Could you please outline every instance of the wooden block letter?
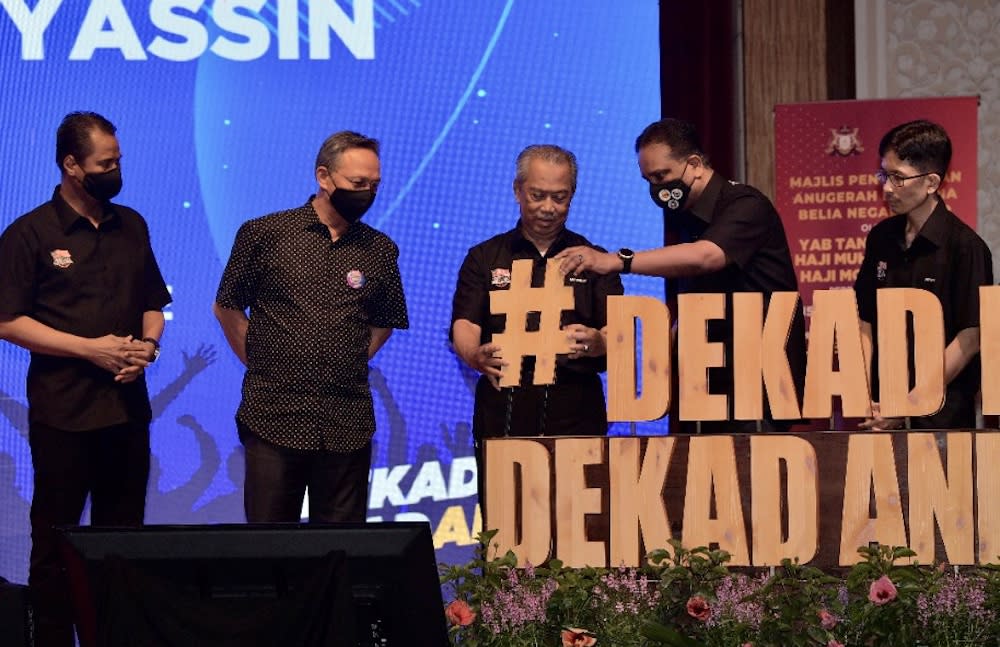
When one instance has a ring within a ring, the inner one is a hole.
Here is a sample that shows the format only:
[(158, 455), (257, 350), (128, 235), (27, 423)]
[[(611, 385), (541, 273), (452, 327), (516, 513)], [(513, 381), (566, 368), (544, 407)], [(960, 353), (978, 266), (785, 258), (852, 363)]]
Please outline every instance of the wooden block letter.
[(601, 492), (599, 488), (587, 488), (584, 476), (584, 465), (603, 463), (603, 450), (606, 438), (559, 438), (555, 444), (556, 466), (556, 479), (557, 556), (566, 566), (574, 568), (607, 566), (606, 547), (603, 542), (589, 541), (586, 535), (585, 520), (587, 515), (601, 514)]
[[(750, 566), (750, 562), (747, 543), (745, 519), (741, 500), (733, 440), (733, 436), (692, 436), (689, 441), (689, 455), (684, 505), (682, 545), (691, 548), (718, 543), (719, 548), (730, 553), (732, 557), (730, 564), (736, 566)], [(716, 517), (710, 516), (714, 493)]]
[(799, 300), (798, 292), (775, 292), (770, 299), (766, 320), (762, 324), (763, 312), (763, 295), (759, 293), (737, 293), (733, 295), (734, 345), (734, 417), (738, 420), (758, 420), (764, 417), (762, 385), (765, 389), (773, 418), (795, 420), (801, 417), (796, 390), (786, 352), (786, 345)]
[(666, 545), (671, 536), (668, 514), (663, 499), (663, 491), (675, 439), (668, 437), (649, 437), (640, 468), (640, 450), (642, 438), (609, 438), (610, 522), (610, 567), (639, 567), (644, 555), (640, 553), (640, 533), (646, 552)]
[(980, 563), (987, 564), (1000, 563), (1000, 508), (997, 504), (1000, 499), (1000, 470), (996, 469), (1000, 462), (1000, 433), (977, 433), (975, 438), (976, 444), (976, 493), (978, 517), (979, 544), (978, 553)]
[(982, 370), (982, 411), (984, 415), (1000, 415), (1000, 286), (981, 286), (979, 290), (980, 298), (980, 350)]
[[(878, 335), (879, 373), (881, 414), (885, 417), (923, 416), (935, 414), (944, 404), (944, 324), (941, 304), (933, 293), (917, 288), (885, 288), (876, 291), (879, 318)], [(914, 359), (914, 389), (909, 389), (908, 353), (910, 342), (907, 332), (907, 313), (912, 313), (913, 321), (912, 351)]]
[[(609, 296), (607, 300), (607, 357), (608, 421), (643, 421), (661, 419), (670, 406), (671, 392), (670, 312), (664, 303), (651, 297), (637, 296)], [(642, 358), (641, 375), (637, 376), (636, 365), (636, 322), (642, 325)], [(642, 394), (638, 396), (638, 381), (642, 381)]]
[(707, 320), (725, 318), (725, 294), (680, 294), (678, 298), (679, 320), (678, 328), (679, 398), (679, 419), (696, 421), (728, 420), (728, 399), (726, 395), (709, 393), (708, 368), (725, 366), (724, 343), (707, 341)]
[[(574, 296), (572, 287), (565, 285), (563, 276), (559, 269), (559, 261), (547, 259), (544, 287), (531, 288), (533, 261), (529, 259), (513, 260), (509, 290), (494, 290), (489, 293), (491, 314), (506, 314), (505, 332), (493, 336), (493, 342), (500, 346), (502, 356), (509, 363), (503, 370), (499, 385), (504, 387), (520, 385), (522, 357), (535, 356), (533, 383), (537, 385), (554, 383), (556, 355), (571, 353), (571, 343), (560, 326), (562, 311), (574, 309)], [(537, 331), (527, 331), (527, 317), (530, 312), (540, 312), (539, 327)]]
[[(817, 553), (819, 528), (817, 456), (814, 447), (805, 439), (792, 436), (753, 436), (750, 441), (751, 453), (752, 502), (751, 507), (753, 535), (752, 552), (754, 566), (779, 565), (783, 558), (796, 558), (803, 563), (810, 561)], [(788, 535), (782, 538), (781, 500), (786, 501)], [(782, 491), (780, 480), (780, 462), (786, 465), (787, 491)]]
[[(498, 554), (503, 555), (508, 550), (514, 550), (520, 566), (541, 564), (548, 560), (552, 536), (551, 523), (550, 452), (543, 444), (531, 440), (489, 439), (485, 445), (486, 479), (486, 528), (499, 530), (493, 541), (498, 544)], [(520, 508), (521, 527), (517, 528), (518, 508)]]
[[(850, 290), (816, 290), (813, 294), (813, 308), (808, 341), (807, 368), (802, 413), (804, 418), (829, 418), (832, 414), (832, 396), (840, 395), (844, 417), (865, 417), (871, 415), (871, 403), (868, 381), (868, 369), (862, 347), (860, 329), (854, 292)], [(833, 371), (833, 360), (836, 353), (840, 370)]]
[[(904, 527), (900, 494), (893, 450), (893, 434), (853, 434), (849, 437), (844, 492), (839, 565), (852, 565), (861, 560), (856, 550), (873, 542), (891, 546), (907, 546), (906, 535)], [(874, 491), (875, 516), (871, 517), (869, 511)]]
[(947, 475), (943, 467), (936, 437), (934, 433), (912, 433), (907, 436), (908, 452), (909, 514), (910, 548), (918, 554), (913, 559), (924, 564), (931, 564), (935, 558), (935, 518), (939, 527), (948, 562), (952, 564), (975, 564), (974, 537), (972, 432), (953, 432), (942, 435), (947, 439)]

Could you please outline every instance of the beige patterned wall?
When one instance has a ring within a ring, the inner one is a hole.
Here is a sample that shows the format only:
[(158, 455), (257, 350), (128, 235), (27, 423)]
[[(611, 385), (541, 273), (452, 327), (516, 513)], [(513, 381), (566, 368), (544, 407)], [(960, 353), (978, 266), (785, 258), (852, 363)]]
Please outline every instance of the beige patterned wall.
[(884, 98), (971, 95), (979, 95), (979, 169), (978, 212), (979, 232), (993, 250), (995, 276), (1000, 278), (1000, 125), (1000, 0), (855, 0), (857, 75), (857, 98)]

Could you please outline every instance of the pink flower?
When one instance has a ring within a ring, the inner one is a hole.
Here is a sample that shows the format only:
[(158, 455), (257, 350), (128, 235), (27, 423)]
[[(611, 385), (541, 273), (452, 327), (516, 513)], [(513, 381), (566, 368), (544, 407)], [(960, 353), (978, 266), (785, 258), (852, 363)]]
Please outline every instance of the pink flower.
[(590, 647), (596, 644), (597, 640), (587, 629), (574, 628), (573, 627), (562, 630), (561, 635), (563, 647)]
[(711, 610), (707, 600), (700, 596), (693, 596), (687, 601), (686, 608), (688, 614), (698, 620), (703, 622), (709, 619), (711, 614)]
[(753, 647), (753, 644), (750, 642), (746, 642), (740, 647)]
[(456, 599), (449, 603), (445, 609), (445, 615), (447, 619), (452, 625), (459, 626), (469, 626), (476, 618), (476, 614), (465, 601)]
[(840, 642), (834, 639), (832, 639), (827, 643), (827, 647), (844, 647), (843, 643)]
[(818, 615), (820, 620), (821, 626), (824, 630), (830, 630), (836, 626), (838, 622), (837, 617), (825, 609), (818, 610)]
[(871, 584), (868, 597), (870, 601), (876, 605), (882, 605), (891, 602), (897, 598), (897, 589), (887, 575), (882, 576)]

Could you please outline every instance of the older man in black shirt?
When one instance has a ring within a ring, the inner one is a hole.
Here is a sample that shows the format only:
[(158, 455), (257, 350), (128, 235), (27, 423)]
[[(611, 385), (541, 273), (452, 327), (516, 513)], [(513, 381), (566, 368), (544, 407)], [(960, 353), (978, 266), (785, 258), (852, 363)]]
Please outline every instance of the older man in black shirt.
[[(503, 332), (510, 323), (505, 315), (491, 315), (489, 292), (509, 288), (513, 260), (528, 259), (533, 261), (532, 287), (542, 286), (547, 259), (569, 246), (590, 246), (588, 240), (564, 227), (576, 186), (577, 164), (573, 153), (553, 145), (529, 146), (518, 156), (513, 191), (520, 208), (520, 220), (514, 229), (471, 247), (461, 267), (453, 300), (451, 333), (455, 350), (465, 363), (482, 374), (476, 388), (473, 433), (477, 458), (482, 476), (482, 441), (488, 437), (546, 435), (604, 435), (608, 430), (603, 386), (598, 374), (606, 368), (605, 346), (601, 330), (606, 324), (606, 296), (624, 292), (617, 274), (604, 277), (592, 273), (565, 279), (574, 292), (574, 310), (563, 312), (561, 323), (572, 344), (573, 353), (557, 357), (554, 385), (533, 385), (534, 358), (527, 358), (522, 366), (508, 366), (506, 370), (519, 372), (521, 386), (500, 389), (498, 383), (504, 361), (502, 348), (492, 341), (493, 335)], [(539, 326), (537, 317), (526, 322), (529, 328)]]
[(28, 374), (29, 440), (34, 470), (34, 487), (31, 512), (32, 548), (29, 581), (35, 597), (37, 645), (73, 645), (67, 586), (60, 564), (55, 526), (78, 524), (88, 495), (91, 499), (91, 522), (107, 526), (142, 525), (149, 468), (149, 427), (151, 412), (143, 369), (157, 357), (165, 318), (160, 310), (171, 300), (152, 251), (146, 222), (135, 210), (109, 202), (121, 190), (120, 152), (114, 124), (96, 113), (72, 113), (64, 119), (57, 132), (56, 158), (63, 176), (50, 201), (13, 222), (0, 237), (0, 337), (32, 351)]
[[(664, 119), (649, 125), (635, 141), (641, 175), (649, 182), (651, 196), (689, 242), (639, 252), (623, 249), (616, 254), (600, 253), (588, 248), (569, 248), (559, 254), (564, 272), (623, 272), (682, 279), (679, 288), (683, 292), (728, 294), (727, 312), (732, 312), (731, 294), (738, 292), (763, 293), (766, 306), (772, 292), (799, 290), (783, 225), (772, 203), (755, 188), (725, 180), (713, 170), (700, 146), (700, 139), (692, 124), (676, 119)], [(727, 394), (732, 413), (733, 332), (730, 319), (709, 321), (709, 341), (725, 343), (726, 366), (709, 371), (711, 392)], [(805, 325), (801, 305), (796, 311), (785, 348), (794, 385), (801, 395), (805, 377)], [(775, 421), (768, 415), (764, 420), (735, 423), (701, 423), (700, 432), (772, 431), (788, 428), (788, 421)], [(696, 431), (692, 425), (683, 425), (681, 431)]]
[[(979, 287), (993, 283), (991, 252), (984, 241), (948, 209), (938, 192), (947, 172), (952, 153), (950, 138), (940, 125), (920, 120), (898, 125), (883, 136), (879, 149), (881, 165), (878, 173), (888, 207), (894, 215), (879, 223), (869, 232), (863, 261), (855, 285), (863, 338), (872, 351), (873, 366), (877, 366), (877, 325), (876, 290), (888, 287), (910, 287), (928, 290), (937, 296), (942, 306), (945, 329), (945, 401), (942, 409), (934, 415), (909, 418), (911, 428), (974, 428), (976, 423), (976, 395), (980, 386), (979, 339)], [(906, 419), (880, 417), (876, 404), (873, 417), (862, 423), (862, 429), (895, 429), (905, 426)], [(872, 384), (873, 398), (878, 399), (878, 373), (873, 369)]]
[(246, 366), (242, 399), (236, 417), (241, 440), (246, 447), (245, 508), (248, 522), (298, 521), (305, 492), (308, 488), (310, 522), (365, 521), (368, 477), (375, 424), (372, 398), (368, 382), (368, 363), (395, 329), (409, 326), (397, 261), (399, 249), (388, 237), (359, 221), (374, 201), (380, 178), (378, 141), (344, 130), (327, 138), (317, 155), (315, 176), (320, 190), (302, 206), (249, 221), (240, 228), (218, 290), (214, 311), (234, 352)]

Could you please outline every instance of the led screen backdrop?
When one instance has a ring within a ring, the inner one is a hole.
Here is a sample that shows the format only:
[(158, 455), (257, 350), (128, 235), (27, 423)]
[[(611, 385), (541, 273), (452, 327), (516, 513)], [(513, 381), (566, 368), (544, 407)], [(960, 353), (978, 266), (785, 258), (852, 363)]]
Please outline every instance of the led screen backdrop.
[[(148, 374), (155, 419), (152, 428), (154, 456), (147, 510), (149, 523), (241, 522), (243, 461), (233, 422), (242, 374), (210, 312), (215, 290), (237, 227), (247, 219), (303, 203), (315, 187), (313, 161), (324, 137), (347, 127), (382, 140), (383, 184), (367, 220), (397, 241), (412, 329), (396, 333), (371, 366), (378, 424), (371, 482), (370, 519), (428, 520), (442, 561), (465, 558), (477, 516), (470, 430), (473, 376), (464, 371), (447, 345), (451, 295), (459, 266), (468, 247), (515, 224), (518, 210), (511, 191), (514, 157), (528, 143), (558, 143), (576, 152), (582, 169), (568, 224), (607, 248), (652, 246), (662, 239), (660, 213), (652, 204), (636, 167), (631, 143), (644, 125), (658, 117), (657, 3), (653, 0), (607, 3), (600, 0), (271, 0), (0, 0), (0, 122), (5, 125), (0, 147), (0, 223), (2, 227), (47, 199), (59, 179), (54, 152), (54, 130), (66, 112), (81, 109), (101, 111), (119, 126), (125, 186), (117, 201), (140, 210), (150, 223), (153, 245), (173, 294), (160, 359)], [(0, 575), (22, 582), (26, 578), (31, 477), (24, 380), (29, 355), (8, 343), (0, 343)], [(660, 280), (627, 278), (628, 292), (662, 295)]]

